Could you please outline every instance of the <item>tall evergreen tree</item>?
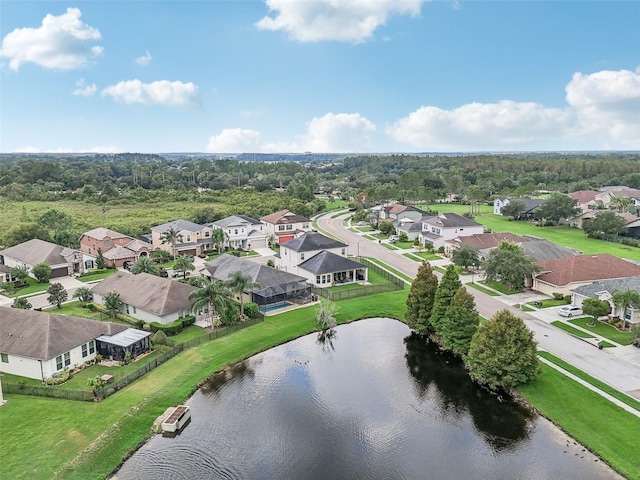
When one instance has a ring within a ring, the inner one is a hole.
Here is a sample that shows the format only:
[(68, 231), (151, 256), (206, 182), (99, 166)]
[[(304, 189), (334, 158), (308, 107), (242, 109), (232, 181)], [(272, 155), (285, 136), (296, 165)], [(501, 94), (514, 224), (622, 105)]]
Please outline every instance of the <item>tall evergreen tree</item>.
[(449, 264), (437, 288), (431, 313), (430, 322), (437, 335), (440, 336), (442, 331), (441, 323), (446, 314), (447, 309), (456, 293), (462, 286), (457, 273), (453, 264)]
[(471, 342), (473, 336), (477, 330), (479, 323), (479, 318), (475, 303), (474, 297), (469, 293), (465, 287), (460, 287), (454, 296), (448, 308), (444, 317), (440, 323), (441, 329), (440, 335), (443, 347), (460, 356), (465, 356), (468, 352)]
[(429, 263), (424, 260), (419, 268), (416, 276), (411, 285), (410, 291), (406, 302), (407, 308), (405, 318), (409, 327), (419, 333), (425, 334), (433, 331), (430, 321), (431, 314), (436, 291), (438, 287), (438, 280)]
[(481, 325), (472, 339), (466, 360), (471, 378), (493, 390), (500, 388), (508, 389), (535, 379), (539, 373), (540, 369), (536, 353), (536, 343), (533, 337), (533, 332), (529, 330), (521, 319), (507, 310), (500, 310), (489, 321)]

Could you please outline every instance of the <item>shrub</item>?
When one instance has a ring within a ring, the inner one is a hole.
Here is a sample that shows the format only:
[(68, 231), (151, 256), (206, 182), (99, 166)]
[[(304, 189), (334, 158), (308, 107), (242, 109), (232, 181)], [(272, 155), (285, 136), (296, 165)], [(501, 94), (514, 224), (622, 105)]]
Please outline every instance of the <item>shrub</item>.
[(60, 385), (66, 382), (71, 378), (71, 374), (69, 370), (66, 369), (61, 372), (59, 377), (51, 377), (45, 380), (45, 384), (48, 385), (52, 386), (56, 385)]
[(153, 344), (158, 345), (166, 345), (168, 344), (168, 340), (166, 335), (162, 330), (158, 330), (152, 335), (151, 340)]
[(564, 295), (563, 299), (568, 305), (571, 301), (571, 295)]
[(244, 304), (244, 312), (247, 317), (252, 319), (257, 318), (260, 316), (259, 307), (256, 303), (252, 302), (249, 302)]
[(103, 357), (100, 353), (96, 354), (95, 359), (96, 363), (100, 363), (98, 362), (102, 361)]
[(163, 324), (156, 322), (150, 323), (151, 331), (155, 332), (160, 331), (164, 332), (167, 335), (174, 335), (181, 331), (183, 327), (181, 319), (169, 324)]
[(558, 292), (554, 292), (552, 295), (555, 300), (562, 300), (564, 299), (564, 295), (563, 294)]
[(195, 316), (186, 316), (188, 317), (184, 317), (181, 319), (183, 327), (186, 327), (195, 324), (196, 320)]
[(266, 264), (267, 266), (271, 267), (275, 267), (275, 263), (273, 259), (269, 259)]

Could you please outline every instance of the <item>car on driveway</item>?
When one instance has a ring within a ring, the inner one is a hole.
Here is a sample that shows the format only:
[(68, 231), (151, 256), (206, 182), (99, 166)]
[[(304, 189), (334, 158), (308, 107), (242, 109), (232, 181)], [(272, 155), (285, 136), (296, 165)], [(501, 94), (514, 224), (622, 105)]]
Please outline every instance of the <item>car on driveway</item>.
[(568, 305), (560, 308), (559, 313), (560, 316), (566, 317), (570, 317), (583, 314), (582, 308), (578, 306), (574, 305)]

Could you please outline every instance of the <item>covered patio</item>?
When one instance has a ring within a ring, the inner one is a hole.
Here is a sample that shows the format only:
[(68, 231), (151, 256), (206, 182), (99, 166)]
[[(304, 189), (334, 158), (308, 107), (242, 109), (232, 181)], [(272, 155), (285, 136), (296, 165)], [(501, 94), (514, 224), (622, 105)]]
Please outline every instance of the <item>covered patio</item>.
[(150, 347), (150, 340), (151, 332), (147, 332), (131, 328), (130, 328), (111, 336), (102, 335), (96, 339), (98, 353), (104, 358), (119, 361), (124, 361), (127, 351), (130, 351), (132, 359), (140, 355), (149, 351)]

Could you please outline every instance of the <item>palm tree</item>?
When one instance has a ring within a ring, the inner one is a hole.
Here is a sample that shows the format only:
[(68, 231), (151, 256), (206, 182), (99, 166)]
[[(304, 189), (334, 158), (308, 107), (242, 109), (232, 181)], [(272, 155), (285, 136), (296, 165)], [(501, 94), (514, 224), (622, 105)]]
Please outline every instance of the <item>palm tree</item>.
[(622, 322), (623, 328), (626, 327), (626, 311), (631, 307), (640, 308), (640, 292), (633, 290), (625, 290), (623, 291), (617, 291), (613, 293), (612, 299), (614, 304), (618, 309), (618, 316)]
[(120, 299), (120, 295), (117, 291), (112, 291), (105, 294), (103, 298), (105, 307), (108, 313), (111, 318), (115, 318), (117, 313), (122, 305), (122, 301)]
[(212, 328), (219, 323), (214, 322), (214, 318), (221, 313), (231, 300), (231, 293), (222, 281), (214, 281), (207, 284), (203, 287), (193, 292), (188, 296), (191, 304), (191, 309), (193, 312), (202, 311), (206, 312), (206, 317)]
[(89, 288), (85, 287), (80, 287), (75, 292), (74, 291), (73, 298), (78, 298), (81, 302), (86, 303), (91, 302), (93, 299), (93, 294), (91, 290)]
[(610, 200), (611, 204), (616, 206), (616, 211), (620, 213), (624, 213), (631, 203), (631, 199), (627, 197), (617, 196), (612, 196)]
[(131, 270), (132, 274), (147, 273), (155, 275), (159, 275), (160, 271), (159, 267), (150, 257), (146, 256), (142, 256), (132, 265)]
[(183, 273), (183, 279), (187, 280), (186, 279), (187, 271), (195, 271), (195, 266), (190, 256), (186, 255), (180, 255), (175, 259), (174, 266), (174, 270), (179, 271)]
[(226, 234), (222, 228), (214, 228), (212, 233), (212, 237), (211, 239), (213, 244), (218, 252), (219, 254), (223, 245), (228, 238), (227, 234)]
[(182, 243), (183, 239), (182, 234), (173, 227), (171, 227), (167, 230), (161, 234), (161, 243), (163, 244), (167, 243), (171, 245), (172, 253), (173, 251), (174, 261), (176, 257), (175, 247), (176, 243)]
[(230, 274), (225, 284), (230, 290), (238, 296), (240, 307), (240, 317), (244, 318), (243, 299), (243, 292), (252, 292), (255, 288), (259, 288), (262, 286), (257, 282), (253, 282), (251, 277), (239, 271), (235, 271)]

